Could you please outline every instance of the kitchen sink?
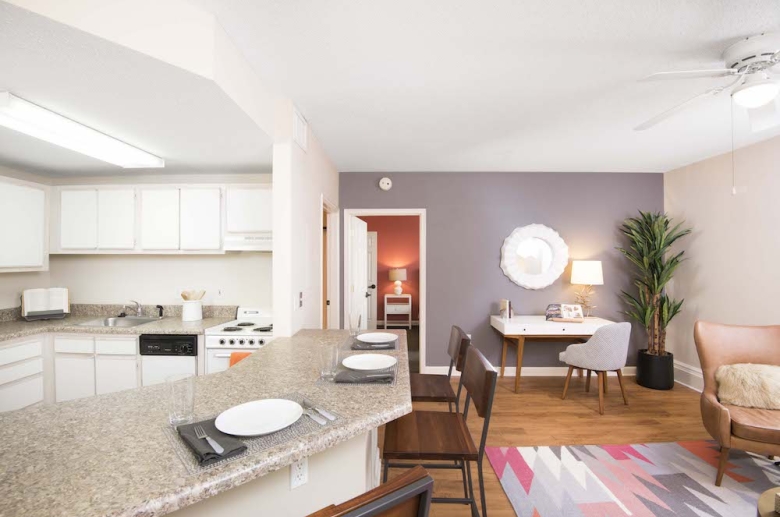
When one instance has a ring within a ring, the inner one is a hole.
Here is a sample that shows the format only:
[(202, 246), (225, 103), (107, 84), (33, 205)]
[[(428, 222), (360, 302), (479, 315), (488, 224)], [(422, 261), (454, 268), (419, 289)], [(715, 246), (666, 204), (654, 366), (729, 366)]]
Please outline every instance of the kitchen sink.
[(101, 319), (92, 320), (79, 324), (80, 326), (93, 327), (132, 327), (160, 320), (162, 318), (154, 317), (147, 317), (128, 316), (124, 317), (112, 317)]

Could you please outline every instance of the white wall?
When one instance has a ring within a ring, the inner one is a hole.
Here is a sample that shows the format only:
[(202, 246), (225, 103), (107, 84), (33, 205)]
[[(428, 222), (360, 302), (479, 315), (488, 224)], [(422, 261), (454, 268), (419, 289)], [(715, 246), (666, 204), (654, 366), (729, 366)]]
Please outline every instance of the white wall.
[[(320, 328), (322, 276), (321, 266), (322, 210), (323, 198), (334, 206), (338, 206), (338, 172), (309, 127), (307, 151), (303, 151), (298, 144), (292, 141), (291, 126), (294, 108), (289, 101), (279, 105), (273, 168), (274, 212), (274, 304), (275, 332), (282, 336), (291, 335), (303, 328)], [(303, 306), (299, 307), (299, 297), (303, 295)]]
[(176, 304), (181, 302), (180, 292), (185, 289), (206, 289), (204, 303), (208, 305), (246, 305), (257, 306), (270, 311), (272, 307), (272, 259), (270, 253), (229, 253), (224, 255), (54, 255), (50, 257), (50, 285), (70, 288), (71, 303), (99, 303), (111, 304), (124, 303), (131, 299), (147, 304)]
[(676, 376), (686, 383), (700, 387), (700, 367), (693, 339), (693, 324), (699, 319), (724, 323), (753, 325), (780, 324), (780, 317), (773, 307), (777, 303), (780, 284), (780, 234), (777, 227), (780, 222), (780, 169), (780, 137), (739, 149), (734, 156), (738, 193), (732, 196), (732, 162), (730, 154), (715, 157), (666, 173), (664, 179), (665, 209), (671, 217), (685, 220), (695, 231), (682, 242), (688, 261), (684, 262), (669, 289), (673, 296), (685, 299), (683, 311), (671, 324), (668, 334), (668, 346), (678, 364)]

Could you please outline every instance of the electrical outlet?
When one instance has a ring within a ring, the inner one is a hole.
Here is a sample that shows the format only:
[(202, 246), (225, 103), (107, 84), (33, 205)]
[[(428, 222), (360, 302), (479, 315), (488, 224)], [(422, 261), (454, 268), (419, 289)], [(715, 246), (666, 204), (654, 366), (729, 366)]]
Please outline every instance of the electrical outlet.
[(291, 490), (299, 487), (307, 483), (308, 479), (308, 458), (304, 458), (290, 465), (290, 488)]

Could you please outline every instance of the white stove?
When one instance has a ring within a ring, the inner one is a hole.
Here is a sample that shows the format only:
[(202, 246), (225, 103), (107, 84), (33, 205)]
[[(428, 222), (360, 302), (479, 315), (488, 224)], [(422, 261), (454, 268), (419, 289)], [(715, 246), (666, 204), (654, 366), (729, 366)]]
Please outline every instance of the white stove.
[(207, 374), (227, 370), (232, 352), (253, 351), (263, 347), (273, 339), (273, 317), (259, 309), (239, 307), (237, 313), (237, 319), (205, 330), (206, 362), (205, 366)]

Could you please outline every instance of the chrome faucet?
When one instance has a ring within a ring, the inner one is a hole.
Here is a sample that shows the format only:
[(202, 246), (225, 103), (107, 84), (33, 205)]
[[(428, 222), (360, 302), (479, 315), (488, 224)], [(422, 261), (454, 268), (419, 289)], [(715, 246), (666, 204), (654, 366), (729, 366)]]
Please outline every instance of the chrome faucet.
[(142, 312), (142, 308), (140, 303), (134, 300), (130, 300), (130, 302), (135, 304), (135, 306), (136, 316), (140, 317), (143, 315)]

